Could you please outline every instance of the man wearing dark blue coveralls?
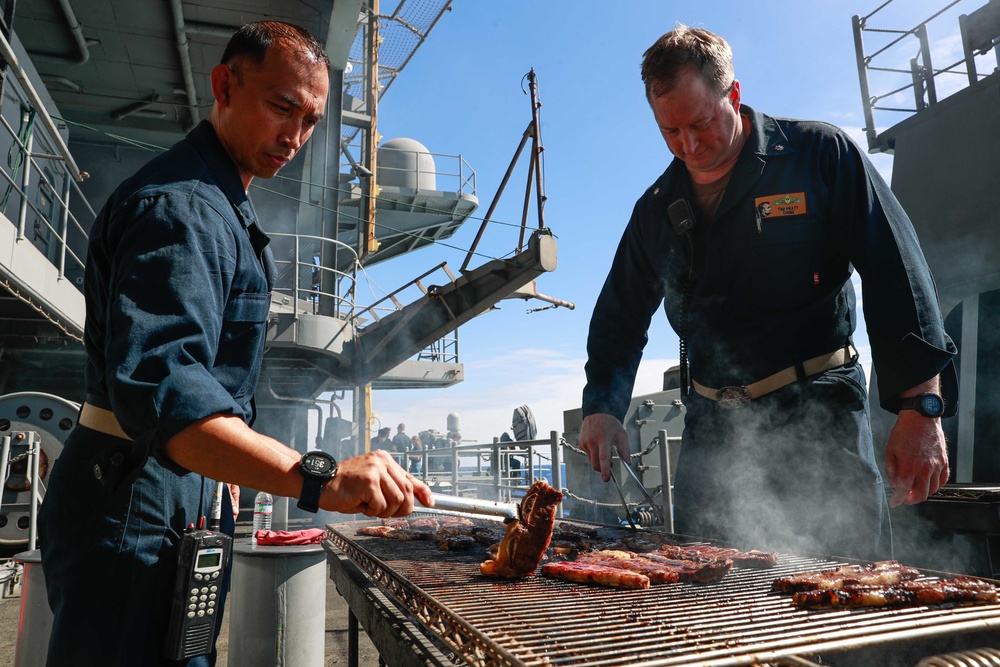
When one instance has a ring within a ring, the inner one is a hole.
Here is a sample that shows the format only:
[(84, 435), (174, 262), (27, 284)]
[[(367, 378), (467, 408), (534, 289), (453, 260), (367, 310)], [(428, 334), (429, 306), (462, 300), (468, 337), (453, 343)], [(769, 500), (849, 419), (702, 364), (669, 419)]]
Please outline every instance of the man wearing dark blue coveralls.
[(954, 414), (957, 401), (953, 343), (945, 333), (933, 283), (908, 217), (867, 158), (839, 129), (824, 123), (769, 117), (743, 104), (728, 43), (708, 31), (681, 26), (661, 37), (643, 56), (642, 76), (655, 121), (675, 160), (636, 203), (595, 308), (590, 326), (580, 442), (594, 468), (608, 481), (613, 449), (626, 458), (630, 449), (622, 425), (653, 312), (663, 301), (670, 324), (686, 346), (681, 359), (686, 415), (675, 484), (675, 527), (678, 533), (723, 540), (744, 548), (770, 548), (866, 558), (876, 557), (886, 500), (873, 449), (865, 377), (851, 340), (857, 320), (851, 274), (855, 268), (863, 281), (865, 313), (882, 406), (899, 414), (886, 444), (886, 470), (893, 505), (922, 502), (948, 480), (949, 468), (940, 417)]
[[(301, 28), (277, 22), (262, 22), (239, 29), (210, 77), (215, 102), (209, 118), (165, 154), (154, 159), (114, 191), (91, 230), (86, 275), (86, 401), (77, 425), (54, 467), (41, 516), (42, 557), (54, 619), (48, 655), (48, 666), (91, 665), (130, 667), (173, 663), (162, 658), (178, 542), (184, 528), (208, 514), (216, 479), (293, 498), (304, 490), (298, 452), (251, 430), (252, 397), (262, 361), (273, 261), (247, 192), (253, 177), (271, 178), (298, 152), (324, 113), (329, 85), (329, 62), (320, 43)], [(410, 477), (384, 452), (374, 452), (340, 462), (336, 474), (320, 488), (318, 506), (326, 510), (389, 517), (411, 513), (415, 498), (431, 504), (429, 488)], [(189, 659), (187, 665), (214, 665), (215, 654)]]

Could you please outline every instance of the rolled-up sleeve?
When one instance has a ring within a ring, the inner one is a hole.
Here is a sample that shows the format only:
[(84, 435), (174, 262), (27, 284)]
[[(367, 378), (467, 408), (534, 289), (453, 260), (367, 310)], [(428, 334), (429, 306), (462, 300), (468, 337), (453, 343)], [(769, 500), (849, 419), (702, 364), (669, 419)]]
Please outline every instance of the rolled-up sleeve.
[(166, 439), (200, 419), (215, 414), (241, 414), (242, 408), (213, 373), (223, 335), (223, 316), (232, 287), (238, 259), (238, 245), (222, 213), (203, 200), (180, 193), (168, 193), (145, 199), (137, 196), (133, 204), (118, 211), (128, 221), (111, 227), (122, 232), (115, 245), (115, 270), (110, 281), (106, 317), (105, 361), (109, 395), (115, 413), (127, 434), (137, 439), (153, 430)]
[(836, 185), (834, 192), (844, 193), (837, 202), (841, 206), (840, 219), (855, 221), (848, 228), (851, 261), (862, 277), (863, 308), (876, 371), (880, 402), (883, 408), (895, 412), (895, 402), (901, 393), (940, 374), (947, 416), (952, 416), (957, 408), (957, 376), (953, 360), (958, 350), (945, 331), (935, 286), (911, 222), (888, 186), (865, 156), (845, 137), (840, 137), (839, 151), (829, 172)]

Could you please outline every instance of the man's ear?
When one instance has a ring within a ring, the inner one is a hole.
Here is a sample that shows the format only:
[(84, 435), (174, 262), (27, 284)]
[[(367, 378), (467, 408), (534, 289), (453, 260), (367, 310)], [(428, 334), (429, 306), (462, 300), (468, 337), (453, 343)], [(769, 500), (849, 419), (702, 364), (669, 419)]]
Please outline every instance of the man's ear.
[(731, 103), (737, 111), (739, 111), (741, 99), (740, 86), (739, 81), (734, 79), (729, 94), (729, 98)]
[(229, 66), (225, 64), (219, 64), (212, 69), (210, 76), (212, 90), (214, 98), (218, 104), (224, 107), (228, 106), (232, 89), (236, 84), (235, 74)]

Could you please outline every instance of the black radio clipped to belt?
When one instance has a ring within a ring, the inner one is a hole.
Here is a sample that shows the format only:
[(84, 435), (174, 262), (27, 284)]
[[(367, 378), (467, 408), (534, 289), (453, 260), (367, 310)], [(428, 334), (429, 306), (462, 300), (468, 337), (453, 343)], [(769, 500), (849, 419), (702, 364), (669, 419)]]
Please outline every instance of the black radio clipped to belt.
[(232, 549), (232, 538), (218, 530), (221, 516), (221, 496), (224, 490), (223, 482), (218, 482), (216, 488), (212, 511), (212, 523), (209, 530), (191, 528), (184, 532), (178, 545), (177, 567), (164, 649), (164, 656), (172, 660), (182, 660), (201, 655), (209, 655), (214, 649), (217, 622), (220, 614), (225, 572), (228, 565)]

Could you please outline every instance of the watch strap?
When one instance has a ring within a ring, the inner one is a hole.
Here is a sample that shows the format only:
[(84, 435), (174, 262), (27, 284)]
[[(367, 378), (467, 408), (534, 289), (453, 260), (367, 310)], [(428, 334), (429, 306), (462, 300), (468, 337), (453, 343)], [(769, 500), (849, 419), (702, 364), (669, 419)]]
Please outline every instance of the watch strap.
[[(903, 397), (899, 398), (897, 404), (898, 410), (912, 409), (927, 417), (937, 417), (941, 416), (940, 414), (934, 415), (928, 413), (924, 408), (924, 401), (926, 394), (919, 394), (911, 397)], [(944, 413), (944, 402), (942, 398), (934, 394), (941, 406), (941, 412)]]
[(326, 480), (322, 480), (314, 478), (306, 477), (303, 481), (303, 485), (301, 494), (297, 504), (299, 509), (313, 513), (317, 512), (319, 508), (319, 500), (323, 486)]

